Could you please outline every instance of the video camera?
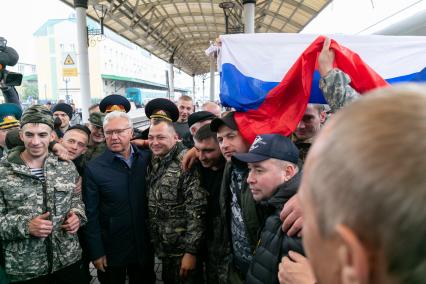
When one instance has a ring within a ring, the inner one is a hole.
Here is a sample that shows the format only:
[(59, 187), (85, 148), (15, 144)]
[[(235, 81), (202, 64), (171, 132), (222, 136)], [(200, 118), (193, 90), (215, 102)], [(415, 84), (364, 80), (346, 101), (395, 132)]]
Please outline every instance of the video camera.
[(0, 37), (0, 87), (12, 87), (21, 85), (22, 81), (22, 74), (14, 72), (7, 71), (5, 66), (13, 66), (19, 61), (19, 56), (17, 52), (12, 48), (7, 46), (7, 41), (4, 37)]

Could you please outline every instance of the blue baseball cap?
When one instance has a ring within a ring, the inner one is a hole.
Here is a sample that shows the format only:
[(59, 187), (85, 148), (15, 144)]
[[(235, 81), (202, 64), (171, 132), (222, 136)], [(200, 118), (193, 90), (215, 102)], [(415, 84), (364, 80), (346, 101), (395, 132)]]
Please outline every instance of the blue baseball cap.
[(298, 163), (299, 155), (299, 151), (290, 138), (277, 134), (264, 134), (262, 135), (258, 135), (251, 146), (248, 153), (244, 153), (234, 154), (232, 158), (248, 163), (253, 163), (260, 162), (266, 160), (270, 158), (274, 158), (280, 160), (287, 161), (296, 164)]

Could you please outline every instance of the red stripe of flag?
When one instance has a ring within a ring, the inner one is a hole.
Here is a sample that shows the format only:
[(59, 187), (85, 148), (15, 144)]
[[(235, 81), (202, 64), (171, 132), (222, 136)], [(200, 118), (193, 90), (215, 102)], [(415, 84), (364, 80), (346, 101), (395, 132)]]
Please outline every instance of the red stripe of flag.
[[(269, 134), (276, 133), (288, 136), (295, 130), (305, 111), (309, 100), (313, 76), (316, 66), (318, 55), (322, 49), (325, 38), (324, 36), (320, 36), (304, 51), (277, 86), (269, 92), (261, 106), (256, 110), (250, 110), (246, 112), (235, 112), (235, 119), (241, 133), (246, 140), (252, 143), (258, 134)], [(335, 66), (350, 76), (352, 81), (351, 86), (361, 94), (378, 87), (387, 86), (388, 84), (384, 79), (365, 63), (361, 59), (358, 55), (349, 49), (340, 45), (336, 41), (331, 40), (330, 48), (335, 51)]]

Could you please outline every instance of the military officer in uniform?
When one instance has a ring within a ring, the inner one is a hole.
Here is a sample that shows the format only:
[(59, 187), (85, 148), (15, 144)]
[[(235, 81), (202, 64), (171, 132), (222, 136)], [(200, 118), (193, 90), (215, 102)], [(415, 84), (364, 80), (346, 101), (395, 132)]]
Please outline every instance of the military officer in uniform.
[(131, 107), (130, 102), (123, 96), (115, 94), (111, 94), (113, 95), (109, 95), (102, 99), (99, 105), (100, 112), (107, 114), (113, 111), (117, 111), (124, 112), (128, 113), (130, 111)]
[(187, 149), (177, 139), (177, 135), (171, 121), (163, 118), (155, 118), (150, 126), (148, 138), (150, 148), (152, 152), (152, 160), (147, 172), (149, 220), (151, 236), (156, 254), (162, 261), (163, 266), (162, 271), (163, 280), (165, 284), (176, 283), (202, 283), (201, 259), (198, 259), (204, 236), (205, 228), (205, 219), (207, 202), (205, 189), (201, 189), (199, 175), (197, 171), (182, 172), (180, 168), (181, 161)]
[[(155, 119), (164, 119), (173, 122), (177, 121), (179, 117), (179, 112), (175, 104), (171, 101), (167, 99), (163, 98), (157, 98), (148, 102), (145, 108), (145, 112), (146, 116), (151, 122)], [(148, 140), (149, 127), (140, 133), (141, 134), (136, 137), (132, 141), (133, 144), (143, 148), (148, 148)]]
[(50, 111), (43, 106), (36, 105), (27, 109), (22, 115), (20, 125), (20, 137), (24, 144), (24, 148), (18, 147), (8, 153), (7, 158), (1, 160), (0, 165), (0, 218), (0, 237), (2, 241), (6, 272), (11, 282), (38, 283), (81, 283), (83, 275), (80, 266), (81, 250), (76, 233), (80, 226), (86, 222), (85, 210), (80, 194), (75, 191), (78, 174), (72, 162), (60, 160), (55, 156), (48, 152), (48, 146), (53, 137), (53, 117)]

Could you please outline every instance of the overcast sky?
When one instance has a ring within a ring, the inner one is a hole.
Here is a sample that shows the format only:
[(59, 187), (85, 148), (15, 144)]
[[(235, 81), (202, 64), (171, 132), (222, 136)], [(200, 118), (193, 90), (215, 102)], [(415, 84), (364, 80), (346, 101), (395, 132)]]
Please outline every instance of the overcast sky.
[[(304, 33), (320, 33), (325, 34), (338, 33), (355, 34), (368, 27), (408, 6), (413, 5), (410, 9), (400, 13), (389, 21), (386, 21), (382, 24), (387, 25), (393, 22), (409, 16), (415, 12), (426, 8), (426, 0), (334, 0), (323, 12), (305, 28)], [(49, 19), (62, 18), (67, 18), (74, 10), (58, 0), (0, 0), (1, 13), (0, 20), (0, 36), (5, 37), (8, 41), (8, 45), (16, 49), (20, 55), (20, 62), (29, 63), (35, 63), (34, 40), (33, 33)]]

